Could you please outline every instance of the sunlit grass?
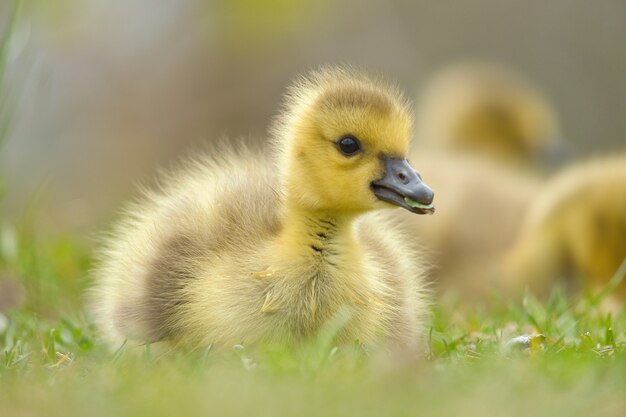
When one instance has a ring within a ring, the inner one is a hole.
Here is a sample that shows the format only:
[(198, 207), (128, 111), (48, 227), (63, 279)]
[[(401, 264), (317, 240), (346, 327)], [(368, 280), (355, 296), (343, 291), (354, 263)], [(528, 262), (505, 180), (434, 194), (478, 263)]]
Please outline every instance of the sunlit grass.
[(112, 353), (100, 347), (82, 309), (80, 294), (90, 263), (85, 251), (67, 239), (41, 243), (12, 228), (0, 254), (0, 274), (14, 276), (25, 288), (26, 296), (18, 307), (4, 313), (0, 329), (0, 416), (38, 415), (242, 415), (451, 415), (455, 414), (518, 415), (621, 415), (626, 409), (626, 339), (624, 314), (613, 315), (599, 311), (589, 297), (571, 300), (558, 290), (544, 303), (528, 295), (520, 305), (479, 306), (462, 315), (448, 305), (437, 310), (428, 337), (426, 355), (415, 363), (399, 362), (399, 366), (387, 366), (367, 355), (358, 346), (336, 347), (332, 342), (333, 326), (312, 343), (297, 351), (272, 348), (251, 350), (237, 345), (224, 354), (208, 349), (191, 353), (158, 354), (148, 347), (141, 355), (129, 354), (124, 348)]

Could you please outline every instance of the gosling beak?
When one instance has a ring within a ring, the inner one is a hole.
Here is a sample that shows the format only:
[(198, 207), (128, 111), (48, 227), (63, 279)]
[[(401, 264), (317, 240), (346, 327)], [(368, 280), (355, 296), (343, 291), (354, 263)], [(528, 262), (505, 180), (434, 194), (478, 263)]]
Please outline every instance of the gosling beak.
[(382, 178), (371, 183), (371, 187), (375, 195), (381, 200), (397, 205), (417, 214), (433, 214), (435, 210), (433, 203), (434, 192), (422, 181), (419, 173), (412, 168), (406, 159), (387, 158), (384, 160), (385, 168), (385, 176)]

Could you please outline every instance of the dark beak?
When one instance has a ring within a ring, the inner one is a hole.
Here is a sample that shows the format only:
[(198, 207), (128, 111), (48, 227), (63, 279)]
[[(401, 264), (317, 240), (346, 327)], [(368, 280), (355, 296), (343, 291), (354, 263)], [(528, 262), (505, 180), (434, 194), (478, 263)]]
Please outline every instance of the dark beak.
[(406, 159), (389, 158), (384, 159), (385, 171), (384, 177), (371, 183), (372, 190), (379, 199), (386, 201), (404, 208), (414, 213), (421, 214), (433, 214), (435, 210), (433, 203), (434, 193), (422, 180), (418, 172), (413, 169)]

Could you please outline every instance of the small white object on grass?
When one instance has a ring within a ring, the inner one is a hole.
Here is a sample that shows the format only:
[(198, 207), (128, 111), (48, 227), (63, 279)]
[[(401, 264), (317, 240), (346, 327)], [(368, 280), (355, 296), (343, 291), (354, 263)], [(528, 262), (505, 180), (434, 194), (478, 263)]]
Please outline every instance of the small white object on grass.
[(504, 345), (504, 350), (508, 352), (513, 351), (514, 349), (526, 352), (527, 351), (533, 351), (539, 348), (543, 348), (543, 340), (546, 338), (541, 334), (535, 334), (531, 335), (525, 334), (509, 339)]

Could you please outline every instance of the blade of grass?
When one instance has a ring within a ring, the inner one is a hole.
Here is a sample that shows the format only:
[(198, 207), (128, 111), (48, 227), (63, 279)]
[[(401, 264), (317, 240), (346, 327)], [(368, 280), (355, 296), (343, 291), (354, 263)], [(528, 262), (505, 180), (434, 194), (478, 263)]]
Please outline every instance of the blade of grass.
[(599, 305), (605, 298), (614, 292), (617, 288), (623, 281), (626, 276), (626, 259), (625, 257), (621, 264), (607, 284), (597, 293), (586, 300), (585, 303), (590, 307), (595, 307)]
[(21, 0), (15, 0), (9, 17), (5, 29), (0, 38), (0, 96), (4, 94), (4, 76), (9, 56), (10, 43), (21, 7)]

